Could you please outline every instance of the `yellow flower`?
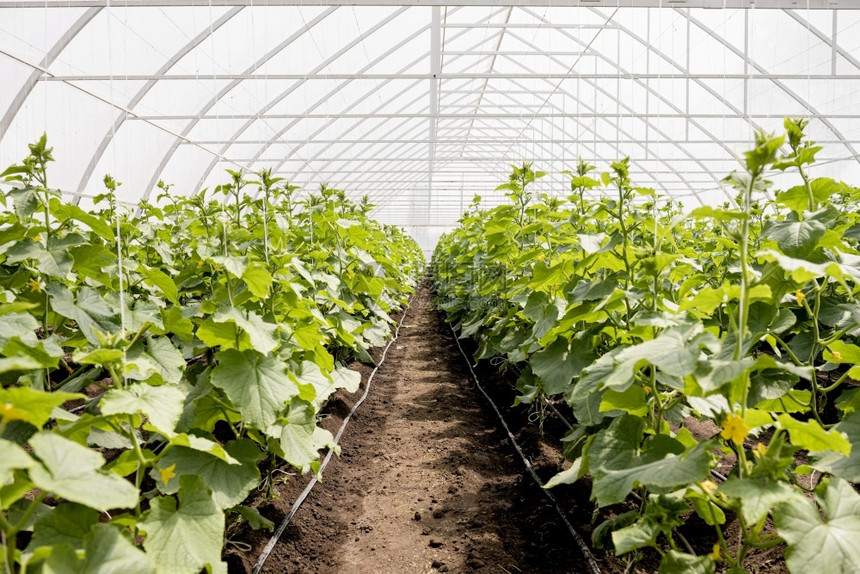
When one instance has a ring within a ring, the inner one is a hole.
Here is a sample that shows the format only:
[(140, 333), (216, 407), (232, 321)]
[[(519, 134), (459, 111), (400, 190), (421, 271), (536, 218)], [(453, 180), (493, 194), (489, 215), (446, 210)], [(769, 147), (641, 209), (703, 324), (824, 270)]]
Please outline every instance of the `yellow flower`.
[(0, 405), (0, 418), (5, 421), (18, 420), (28, 420), (25, 414), (19, 411), (13, 406), (11, 402), (6, 402)]
[(202, 260), (198, 260), (197, 267), (197, 269), (201, 269), (204, 265), (204, 261), (201, 259)]
[(724, 421), (721, 436), (723, 439), (730, 440), (739, 446), (742, 445), (744, 440), (749, 433), (750, 427), (745, 422), (743, 418), (728, 413)]
[(720, 545), (717, 541), (713, 546), (712, 552), (708, 555), (711, 558), (715, 561), (719, 561), (721, 558)]
[(767, 453), (767, 446), (762, 443), (758, 443), (752, 451), (752, 453), (756, 458), (760, 458)]
[(836, 351), (832, 351), (831, 354), (833, 358), (834, 361), (842, 361), (843, 358), (840, 352)]
[(32, 239), (36, 242), (41, 242), (41, 237), (39, 234)]
[(175, 470), (176, 466), (176, 462), (168, 467), (163, 469), (158, 469), (159, 474), (161, 479), (164, 484), (167, 484), (170, 480), (172, 478), (176, 476)]
[(543, 254), (541, 254), (537, 256), (537, 260), (542, 261), (543, 261), (546, 259), (546, 255), (542, 253)]
[(42, 291), (40, 282), (35, 279), (36, 278), (31, 278), (27, 283), (30, 287), (31, 292), (40, 292)]
[(701, 482), (700, 481), (699, 485), (706, 493), (711, 494), (716, 491), (718, 487), (713, 481), (709, 480), (705, 480)]
[(805, 298), (805, 294), (802, 291), (798, 290), (795, 293), (795, 295), (798, 305), (802, 305)]

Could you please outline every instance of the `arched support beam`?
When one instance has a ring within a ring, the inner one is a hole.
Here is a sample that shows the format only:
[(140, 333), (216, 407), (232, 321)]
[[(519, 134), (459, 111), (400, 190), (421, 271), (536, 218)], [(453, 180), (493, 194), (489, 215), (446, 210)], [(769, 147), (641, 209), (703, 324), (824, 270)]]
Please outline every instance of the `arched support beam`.
[[(354, 48), (409, 9), (409, 7), (403, 7), (390, 14), (366, 32), (360, 35), (351, 42), (326, 59), (311, 71), (310, 76), (320, 72), (343, 55)], [(305, 84), (306, 80), (301, 80), (280, 94), (266, 105), (257, 115), (262, 115), (297, 89)], [(206, 179), (217, 164), (218, 160), (213, 160), (204, 171), (198, 182), (196, 189), (201, 188)], [(256, 120), (252, 119), (244, 123), (233, 135), (230, 139), (238, 139)], [(221, 154), (225, 154), (232, 144), (227, 143), (221, 150)], [(281, 130), (276, 137), (280, 137), (286, 130)]]
[[(71, 42), (89, 23), (103, 9), (100, 7), (91, 7), (84, 12), (55, 43), (45, 55), (40, 64), (40, 68), (49, 68)], [(0, 142), (8, 132), (15, 117), (42, 76), (42, 70), (34, 69), (26, 80), (0, 120)]]
[[(186, 126), (180, 137), (176, 138), (155, 169), (142, 197), (143, 202), (148, 200), (162, 172), (171, 158), (182, 142), (182, 138), (187, 136), (199, 122), (205, 114), (225, 96), (240, 84), (243, 80), (234, 80), (220, 91), (202, 107), (197, 117)], [(291, 35), (271, 50), (245, 70), (244, 74), (249, 74), (258, 68), (298, 39), (337, 10), (337, 7), (331, 7), (319, 14), (309, 22), (300, 30)], [(223, 150), (219, 155), (223, 156)]]
[[(242, 6), (231, 9), (219, 18), (169, 58), (156, 73), (156, 75), (164, 74), (177, 64), (180, 60), (243, 10)], [(115, 119), (112, 126), (106, 132), (78, 184), (73, 200), (75, 204), (79, 203), (83, 192), (100, 160), (113, 138), (129, 116), (125, 113), (119, 113)], [(127, 108), (133, 110), (157, 83), (158, 80), (153, 79), (148, 81), (134, 96), (130, 101)]]

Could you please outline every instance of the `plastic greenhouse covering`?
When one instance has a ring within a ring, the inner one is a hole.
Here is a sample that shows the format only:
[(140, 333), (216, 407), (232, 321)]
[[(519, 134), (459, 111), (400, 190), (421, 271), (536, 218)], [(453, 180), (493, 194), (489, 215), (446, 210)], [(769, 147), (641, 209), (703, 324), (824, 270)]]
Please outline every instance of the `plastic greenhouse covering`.
[(428, 250), (478, 193), (489, 206), (504, 199), (492, 191), (505, 177), (509, 163), (527, 159), (552, 175), (538, 182), (542, 192), (564, 194), (567, 184), (561, 171), (572, 168), (579, 156), (600, 166), (629, 155), (633, 180), (693, 206), (732, 200), (718, 182), (733, 168), (757, 128), (781, 130), (783, 116), (809, 117), (809, 136), (825, 146), (815, 167), (833, 177), (857, 182), (860, 123), (860, 9), (849, 1), (655, 1), (471, 2), (454, 7), (426, 1), (394, 6), (385, 2), (194, 0), (0, 0), (0, 166), (20, 160), (28, 144), (46, 131), (55, 151), (50, 184), (84, 207), (103, 189), (102, 178), (107, 172), (123, 182), (120, 199), (132, 205), (154, 197), (158, 180), (174, 184), (171, 193), (190, 193), (225, 181), (224, 169), (255, 171), (265, 167), (307, 190), (326, 182), (355, 196), (369, 195), (379, 220), (405, 226)]

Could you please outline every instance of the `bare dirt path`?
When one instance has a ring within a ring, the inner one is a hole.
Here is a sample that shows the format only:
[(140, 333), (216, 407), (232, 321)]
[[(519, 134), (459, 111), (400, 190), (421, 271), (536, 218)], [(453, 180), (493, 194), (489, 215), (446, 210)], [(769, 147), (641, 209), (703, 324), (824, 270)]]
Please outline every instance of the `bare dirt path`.
[(358, 410), (342, 440), (342, 457), (327, 466), (323, 483), (317, 486), (296, 516), (266, 564), (265, 572), (331, 573), (518, 572), (585, 572), (584, 564), (572, 541), (535, 486), (523, 477), (521, 463), (468, 379), (468, 372), (448, 329), (431, 305), (431, 293), (422, 286), (406, 316), (400, 336), (374, 380), (367, 402)]

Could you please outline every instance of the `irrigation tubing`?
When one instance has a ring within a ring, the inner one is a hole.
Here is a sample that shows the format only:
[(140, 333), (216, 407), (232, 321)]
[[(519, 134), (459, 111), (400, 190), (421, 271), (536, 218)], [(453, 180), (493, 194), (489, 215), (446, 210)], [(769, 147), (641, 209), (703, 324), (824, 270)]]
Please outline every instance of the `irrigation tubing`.
[(586, 559), (592, 574), (599, 574), (600, 570), (598, 564), (582, 538), (570, 522), (553, 494), (544, 488), (544, 484), (533, 468), (531, 463), (519, 445), (500, 411), (489, 395), (482, 386), (477, 375), (474, 370), (460, 343), (456, 333), (451, 325), (448, 324), (458, 348), (468, 367), (475, 385), (487, 401), (497, 416), (514, 448), (520, 457), (532, 479), (538, 485), (545, 496), (552, 504)]
[[(317, 473), (311, 479), (308, 484), (293, 504), (289, 512), (263, 550), (253, 569), (253, 574), (259, 574), (272, 551), (290, 522), (322, 475), (333, 454), (334, 450), (330, 447)], [(412, 303), (412, 298), (402, 312), (393, 337), (386, 346), (378, 363), (368, 377), (363, 394), (352, 408), (343, 421), (334, 439), (334, 444), (338, 445), (341, 437), (348, 423), (355, 412), (367, 398), (373, 378), (384, 363), (390, 347), (397, 341), (401, 327)]]

